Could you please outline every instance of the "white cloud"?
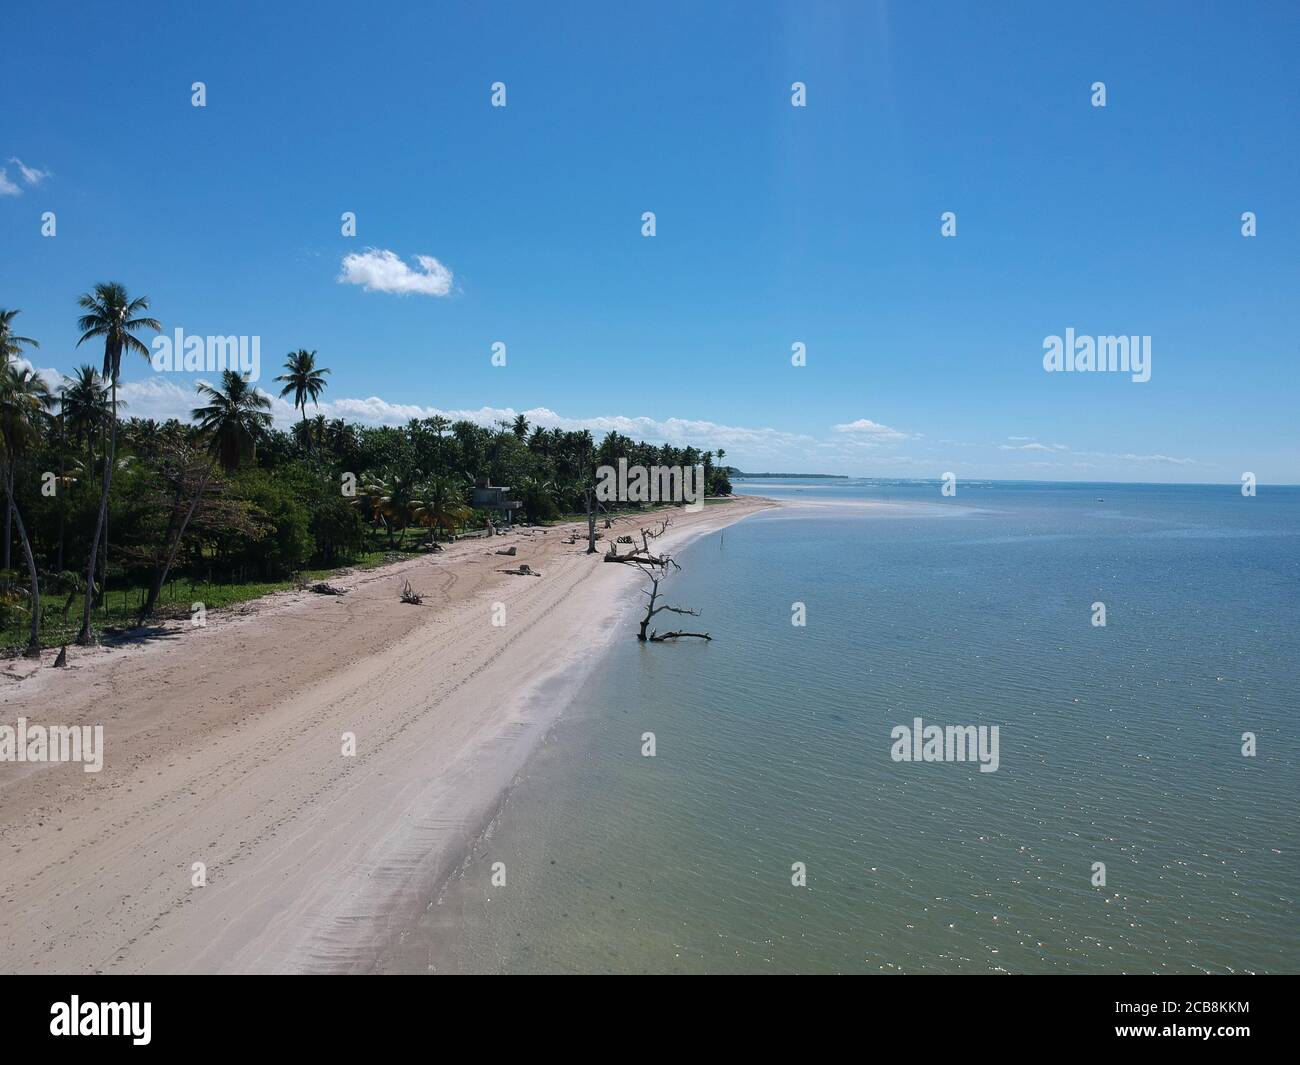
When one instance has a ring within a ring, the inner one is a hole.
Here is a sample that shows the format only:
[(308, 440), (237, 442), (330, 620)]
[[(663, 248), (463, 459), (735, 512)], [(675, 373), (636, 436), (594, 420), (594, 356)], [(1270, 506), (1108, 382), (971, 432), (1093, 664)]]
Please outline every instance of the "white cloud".
[[(1003, 444), (999, 445), (999, 450), (1010, 451), (1018, 450), (1035, 451), (1067, 451), (1071, 449), (1066, 445), (1055, 444), (1050, 446), (1035, 442), (1026, 443), (1012, 446), (1014, 445)], [(1026, 440), (1031, 438), (1021, 437), (1010, 437), (1007, 439), (1018, 440)]]
[[(440, 415), (452, 421), (465, 420), (489, 427), (522, 413), (531, 425), (573, 431), (589, 429), (598, 440), (612, 430), (637, 440), (712, 449), (742, 450), (746, 456), (759, 458), (811, 456), (826, 445), (812, 436), (763, 427), (732, 426), (708, 421), (677, 418), (657, 419), (645, 416), (599, 415), (584, 417), (566, 416), (544, 407), (522, 410), (484, 406), (476, 409), (445, 409), (408, 403), (394, 403), (376, 396), (361, 398), (344, 398), (320, 403), (319, 413), (329, 419), (342, 418), (353, 424), (401, 426), (412, 420)], [(119, 385), (119, 396), (129, 404), (125, 415), (163, 421), (174, 417), (186, 423), (197, 400), (192, 382), (160, 374)], [(287, 400), (268, 392), (272, 399), (272, 415), (278, 427), (289, 428), (302, 414)], [(319, 412), (314, 405), (308, 405), (309, 418)]]
[(174, 380), (160, 374), (143, 380), (120, 383), (118, 390), (119, 399), (125, 401), (126, 406), (122, 416), (164, 421), (172, 417), (184, 422), (189, 422), (191, 410), (198, 406), (197, 397), (193, 386), (183, 387)]
[(414, 257), (419, 269), (413, 269), (391, 250), (368, 248), (364, 252), (348, 254), (342, 261), (340, 273), (337, 280), (341, 283), (360, 285), (364, 290), (403, 294), (420, 294), (445, 297), (451, 289), (454, 274), (433, 256), (418, 255)]
[(1116, 456), (1103, 456), (1110, 458), (1117, 458), (1127, 461), (1142, 463), (1149, 463), (1183, 465), (1202, 465), (1204, 464), (1189, 458), (1170, 457), (1162, 454), (1142, 455), (1130, 453)]
[(21, 160), (16, 157), (12, 157), (8, 160), (17, 166), (24, 181), (30, 186), (37, 186), (46, 178), (50, 176), (50, 172), (26, 166)]
[[(8, 162), (16, 165), (21, 179), (30, 187), (38, 186), (44, 179), (50, 176), (50, 172), (27, 166), (18, 157), (10, 157)], [(7, 168), (0, 168), (0, 196), (20, 196), (23, 190), (21, 186), (14, 181), (9, 179)]]
[(28, 359), (24, 357), (19, 357), (12, 360), (12, 365), (21, 370), (33, 370), (36, 376), (43, 380), (47, 387), (52, 391), (56, 391), (62, 382), (62, 375), (57, 369), (46, 367), (37, 367)]
[[(544, 407), (526, 409), (483, 407), (475, 409), (444, 409), (414, 404), (393, 403), (372, 395), (364, 399), (341, 399), (321, 404), (320, 412), (328, 418), (342, 417), (346, 420), (373, 425), (401, 425), (413, 418), (421, 419), (440, 415), (452, 421), (465, 420), (489, 427), (502, 420), (512, 420), (521, 412), (531, 425), (568, 431), (590, 430), (597, 439), (612, 431), (640, 440), (711, 449), (743, 450), (748, 455), (787, 456), (792, 450), (808, 451), (820, 445), (815, 437), (764, 427), (744, 427), (691, 419), (617, 415), (566, 416)], [(290, 423), (299, 416), (288, 402), (277, 399), (275, 415), (278, 422)]]
[[(1084, 457), (1139, 464), (1164, 464), (1186, 466), (1207, 465), (1195, 459), (1173, 457), (1162, 454), (1111, 453), (1094, 451), (1073, 451), (1066, 445), (1055, 444), (1050, 446), (1035, 442), (1017, 445), (1000, 444), (999, 451), (1029, 451), (1054, 453), (1065, 452)], [(1080, 468), (1096, 468), (1095, 464), (1076, 462), (1071, 465)], [(1043, 465), (1043, 463), (1029, 463), (1029, 465)]]
[(861, 418), (852, 422), (833, 425), (834, 430), (839, 433), (845, 433), (868, 437), (874, 440), (902, 440), (909, 439), (912, 435), (865, 418)]
[[(726, 462), (744, 469), (857, 473), (867, 468), (910, 476), (933, 476), (936, 469), (949, 469), (931, 453), (914, 456), (880, 447), (878, 443), (918, 437), (862, 420), (873, 428), (843, 429), (824, 437), (759, 426), (740, 426), (695, 419), (603, 414), (588, 416), (565, 415), (543, 406), (523, 410), (487, 406), (471, 409), (450, 409), (390, 401), (374, 395), (361, 398), (336, 398), (308, 408), (309, 418), (319, 412), (328, 419), (341, 418), (354, 424), (400, 426), (411, 420), (438, 416), (491, 427), (522, 413), (531, 425), (573, 431), (588, 429), (598, 441), (611, 430), (637, 440), (728, 451)], [(173, 417), (188, 423), (191, 409), (197, 405), (193, 378), (153, 373), (142, 379), (121, 384), (118, 395), (129, 404), (123, 415), (163, 421)], [(1031, 442), (1033, 446), (1016, 448), (1000, 444), (1004, 451), (1026, 451), (1020, 468), (1099, 469), (1114, 471), (1130, 466), (1205, 466), (1196, 460), (1155, 454), (1089, 452)], [(286, 430), (302, 417), (289, 401), (271, 392), (273, 422)], [(1027, 461), (1045, 458), (1044, 452), (1056, 461)]]

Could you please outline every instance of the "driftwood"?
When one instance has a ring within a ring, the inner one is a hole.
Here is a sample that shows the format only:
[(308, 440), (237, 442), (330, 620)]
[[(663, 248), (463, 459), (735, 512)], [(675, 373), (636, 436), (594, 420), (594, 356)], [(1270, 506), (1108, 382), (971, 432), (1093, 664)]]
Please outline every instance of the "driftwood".
[(617, 541), (610, 543), (609, 550), (604, 557), (603, 561), (637, 565), (641, 563), (666, 568), (670, 561), (669, 556), (654, 556), (650, 550), (650, 541), (663, 535), (671, 523), (671, 519), (664, 518), (656, 530), (643, 528), (640, 530), (642, 542), (641, 547), (634, 547), (632, 551), (624, 555), (618, 555), (616, 543), (634, 543), (630, 536), (620, 536)]
[(346, 590), (338, 588), (326, 582), (318, 582), (310, 586), (311, 591), (318, 594), (329, 595), (341, 595), (346, 594)]
[(517, 555), (517, 547), (513, 545), (507, 548), (496, 550), (496, 555), (513, 556)]
[(511, 575), (534, 576), (539, 577), (543, 576), (538, 572), (534, 571), (526, 564), (521, 564), (516, 568), (510, 569), (510, 568), (500, 571)]
[(401, 602), (416, 605), (420, 605), (423, 599), (423, 595), (415, 591), (412, 587), (408, 579), (404, 584), (400, 597)]
[(661, 642), (682, 637), (694, 637), (703, 639), (710, 642), (712, 638), (709, 633), (701, 633), (681, 631), (671, 631), (663, 634), (652, 632), (648, 638), (650, 642)]
[(657, 570), (644, 558), (626, 560), (638, 568), (650, 583), (649, 589), (642, 589), (648, 600), (645, 616), (640, 623), (637, 637), (640, 642), (663, 642), (680, 638), (691, 637), (711, 641), (711, 635), (707, 633), (674, 630), (660, 634), (657, 630), (650, 630), (647, 634), (647, 629), (654, 616), (665, 611), (686, 616), (700, 616), (700, 612), (696, 609), (679, 607), (659, 602), (660, 584), (671, 568), (680, 570), (680, 566), (667, 554), (655, 562), (663, 568)]

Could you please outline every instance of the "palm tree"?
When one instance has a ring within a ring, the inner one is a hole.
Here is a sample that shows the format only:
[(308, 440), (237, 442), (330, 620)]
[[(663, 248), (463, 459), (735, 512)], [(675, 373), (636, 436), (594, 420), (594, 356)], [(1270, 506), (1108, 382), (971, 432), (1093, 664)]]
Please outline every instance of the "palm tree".
[(429, 527), (434, 535), (440, 528), (452, 534), (473, 515), (472, 509), (464, 503), (463, 486), (450, 476), (435, 476), (423, 486), (421, 493), (424, 497), (413, 510), (413, 516), (417, 523)]
[(198, 424), (199, 431), (208, 438), (210, 450), (225, 470), (235, 470), (245, 458), (255, 457), (257, 442), (265, 436), (272, 424), (271, 399), (253, 387), (247, 378), (232, 370), (224, 370), (222, 376), (222, 387), (218, 389), (204, 382), (198, 383), (197, 390), (201, 397), (209, 401), (208, 405), (193, 409), (192, 417)]
[(313, 449), (324, 442), (326, 435), (327, 423), (324, 415), (319, 414), (311, 419), (305, 419), (294, 425), (293, 430), (293, 435), (301, 445), (308, 449)]
[(275, 378), (276, 381), (285, 383), (280, 395), (281, 399), (292, 392), (294, 408), (301, 408), (303, 422), (306, 423), (305, 405), (310, 400), (319, 407), (319, 397), (326, 386), (324, 375), (330, 374), (331, 370), (327, 368), (318, 368), (315, 364), (316, 350), (308, 352), (304, 349), (299, 349), (287, 356), (284, 366), (286, 373)]
[[(386, 478), (381, 474), (374, 475), (361, 487), (360, 492), (352, 501), (352, 505), (362, 511), (365, 519), (373, 526), (383, 523), (387, 529), (387, 522), (384, 516), (385, 502), (389, 495), (389, 489)], [(389, 534), (390, 544), (392, 539), (390, 530)]]
[(34, 556), (22, 517), (15, 500), (14, 469), (17, 462), (40, 438), (41, 429), (53, 404), (53, 397), (43, 380), (31, 369), (21, 369), (7, 362), (0, 370), (0, 475), (7, 502), (7, 512), (16, 523), (28, 568), (31, 587), (31, 633), (25, 656), (39, 658), (41, 612), (39, 578)]
[(22, 347), (39, 348), (39, 343), (33, 339), (13, 334), (12, 329), (12, 321), (21, 311), (17, 309), (11, 310), (0, 309), (0, 367), (7, 365), (11, 360), (20, 356)]
[(84, 443), (88, 461), (92, 462), (96, 436), (108, 420), (109, 406), (109, 388), (93, 367), (84, 363), (75, 371), (73, 376), (65, 376), (59, 390), (60, 414), (66, 432), (71, 434), (73, 440)]
[(86, 312), (78, 319), (78, 327), (82, 332), (78, 345), (93, 337), (104, 337), (104, 358), (101, 376), (110, 382), (110, 423), (109, 446), (104, 467), (99, 511), (88, 559), (82, 626), (77, 638), (77, 643), (88, 644), (95, 641), (90, 619), (94, 594), (94, 577), (100, 541), (106, 523), (111, 479), (115, 456), (117, 417), (117, 387), (123, 353), (133, 351), (148, 359), (150, 350), (135, 335), (135, 331), (145, 329), (160, 332), (163, 326), (154, 318), (141, 316), (149, 307), (148, 297), (130, 299), (124, 286), (116, 282), (96, 284), (93, 292), (82, 295), (77, 303)]
[(556, 500), (558, 494), (557, 487), (553, 481), (535, 473), (531, 473), (524, 476), (518, 484), (518, 497), (524, 502), (524, 510), (531, 521), (543, 521), (555, 516), (559, 509)]
[(325, 436), (336, 457), (341, 458), (356, 447), (358, 440), (355, 428), (339, 417), (329, 422), (326, 428)]
[(390, 549), (395, 547), (394, 528), (401, 534), (425, 505), (417, 485), (418, 471), (402, 471), (386, 470), (372, 477), (363, 487), (354, 504), (366, 512), (372, 521), (382, 521), (388, 537)]
[(218, 389), (202, 381), (195, 387), (199, 395), (209, 401), (206, 406), (193, 409), (191, 416), (198, 424), (198, 431), (207, 438), (210, 460), (201, 475), (186, 512), (175, 533), (164, 563), (157, 573), (140, 612), (142, 619), (152, 614), (174, 561), (182, 539), (217, 463), (227, 470), (237, 469), (243, 459), (255, 456), (257, 442), (265, 436), (272, 424), (271, 399), (253, 387), (247, 378), (232, 370), (224, 370), (222, 377), (222, 387)]
[(452, 422), (442, 415), (435, 415), (427, 421), (437, 438), (437, 446), (436, 459), (437, 465), (440, 470), (445, 466), (443, 439), (447, 430), (451, 428)]
[[(0, 310), (0, 370), (8, 366), (11, 360), (19, 357), (24, 346), (34, 348), (39, 347), (39, 343), (31, 338), (14, 335), (12, 328), (12, 321), (21, 311), (15, 310)], [(0, 569), (8, 572), (11, 562), (12, 533), (11, 529), (12, 517), (11, 511), (6, 509), (5, 517), (3, 559), (0, 563)]]
[[(75, 441), (84, 442), (87, 473), (93, 476), (97, 442), (104, 440), (109, 419), (110, 388), (92, 366), (84, 364), (77, 369), (72, 377), (65, 376), (60, 389), (60, 426), (64, 437), (70, 427)], [(62, 507), (59, 547), (59, 569), (62, 570), (63, 512)], [(105, 528), (102, 556), (107, 555), (107, 528)], [(120, 410), (127, 406), (126, 402), (118, 399), (116, 407)], [(106, 573), (106, 556), (102, 571)]]
[(511, 426), (511, 429), (515, 436), (522, 441), (526, 438), (529, 430), (529, 423), (525, 415), (521, 413), (516, 416)]

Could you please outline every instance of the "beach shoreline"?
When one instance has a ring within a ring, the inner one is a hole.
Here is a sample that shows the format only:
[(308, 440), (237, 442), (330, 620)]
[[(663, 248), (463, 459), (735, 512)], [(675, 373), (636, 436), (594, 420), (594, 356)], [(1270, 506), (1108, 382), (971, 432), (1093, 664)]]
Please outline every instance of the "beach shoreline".
[[(641, 580), (632, 567), (607, 565), (562, 540), (579, 522), (454, 544), (445, 552), (341, 576), (342, 597), (286, 591), (212, 618), (200, 631), (171, 626), (136, 646), (71, 654), (68, 671), (45, 669), (0, 688), (0, 725), (20, 717), (60, 725), (104, 725), (103, 772), (87, 774), (76, 764), (0, 764), (0, 968), (26, 972), (371, 972), (388, 946), (425, 910), (495, 816), (512, 782), (611, 640), (634, 635), (628, 611)], [(656, 545), (670, 550), (776, 504), (750, 495), (703, 509), (618, 517), (610, 537), (671, 516), (673, 525)], [(397, 593), (406, 579), (428, 596), (423, 606), (402, 605)], [(541, 572), (541, 580), (499, 573), (522, 562)], [(355, 738), (356, 755), (342, 754), (349, 733)], [(494, 554), (505, 545), (518, 548), (513, 558)]]

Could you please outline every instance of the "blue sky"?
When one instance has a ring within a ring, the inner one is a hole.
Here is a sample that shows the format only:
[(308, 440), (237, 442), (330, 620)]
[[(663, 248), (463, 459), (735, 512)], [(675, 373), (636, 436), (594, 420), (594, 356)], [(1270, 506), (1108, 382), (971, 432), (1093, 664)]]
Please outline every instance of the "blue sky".
[[(1300, 482), (1296, 405), (1299, 374), (1300, 8), (1293, 4), (759, 3), (345, 5), (325, 0), (313, 4), (25, 5), (6, 14), (7, 57), (0, 78), (0, 306), (23, 308), (18, 330), (42, 341), (35, 365), (63, 371), (100, 353), (75, 347), (75, 296), (104, 279), (148, 295), (168, 330), (260, 336), (266, 389), (285, 351), (306, 346), (333, 370), (324, 413), (394, 423), (416, 413), (532, 411), (535, 420), (722, 447), (739, 467), (897, 476), (1169, 481)], [(1152, 378), (1044, 372), (1043, 340), (1069, 328), (1080, 334), (1152, 336)], [(339, 281), (345, 256), (373, 250), (433, 258), (453, 275), (447, 294), (393, 294)], [(159, 374), (138, 358), (123, 373), (130, 414), (160, 417), (189, 408), (194, 376)], [(940, 237), (942, 212), (957, 213), (957, 237)], [(341, 212), (357, 213), (357, 237), (340, 235)], [(1241, 236), (1241, 212), (1256, 212), (1258, 236)], [(807, 107), (790, 106), (793, 81), (807, 83)], [(191, 107), (192, 82), (207, 84), (207, 107)], [(657, 236), (641, 236), (641, 212), (656, 212)], [(506, 83), (507, 107), (489, 106), (494, 81)], [(1091, 106), (1092, 82), (1106, 82), (1107, 107)], [(507, 344), (507, 366), (490, 365), (492, 342)], [(790, 366), (793, 342), (807, 344), (808, 365)], [(57, 237), (40, 235), (44, 211), (56, 212)]]

